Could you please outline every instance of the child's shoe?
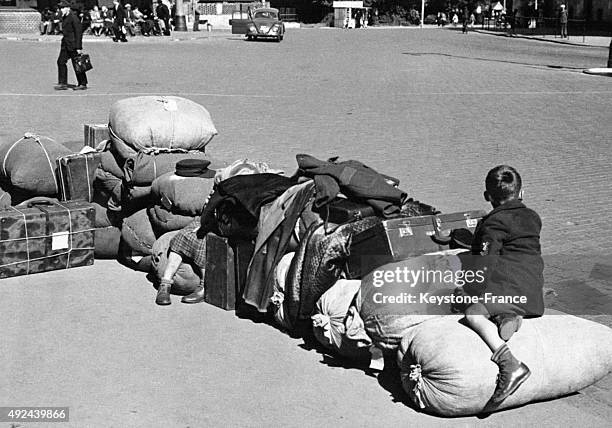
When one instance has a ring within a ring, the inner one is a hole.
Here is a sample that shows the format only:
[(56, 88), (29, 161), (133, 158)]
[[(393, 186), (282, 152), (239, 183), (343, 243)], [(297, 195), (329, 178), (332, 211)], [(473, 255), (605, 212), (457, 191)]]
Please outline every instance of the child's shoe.
[(507, 342), (511, 338), (513, 334), (519, 330), (522, 324), (522, 317), (518, 315), (514, 314), (502, 314), (495, 317), (495, 323), (497, 324), (499, 337), (503, 340)]
[(504, 344), (494, 352), (491, 358), (499, 367), (499, 373), (497, 379), (497, 384), (493, 394), (483, 410), (483, 413), (490, 413), (495, 410), (503, 401), (517, 390), (529, 377), (531, 373), (529, 369), (526, 365), (515, 358), (506, 344)]

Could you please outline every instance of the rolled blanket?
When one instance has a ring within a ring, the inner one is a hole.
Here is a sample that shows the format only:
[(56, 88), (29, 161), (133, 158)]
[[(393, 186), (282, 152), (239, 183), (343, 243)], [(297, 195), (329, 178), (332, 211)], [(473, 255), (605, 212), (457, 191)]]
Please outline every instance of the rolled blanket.
[(10, 207), (11, 205), (11, 196), (9, 192), (8, 191), (8, 186), (1, 186), (0, 184), (0, 209), (4, 209)]
[(4, 177), (17, 189), (35, 196), (56, 196), (59, 192), (59, 184), (57, 180), (57, 158), (71, 154), (70, 150), (50, 138), (41, 136), (31, 133), (25, 133), (21, 138), (8, 140), (4, 138), (0, 141), (0, 177)]
[(100, 168), (106, 172), (111, 174), (116, 177), (120, 179), (124, 177), (123, 170), (119, 165), (115, 157), (109, 150), (101, 151), (101, 163)]
[(119, 246), (121, 235), (121, 231), (118, 227), (112, 226), (107, 226), (109, 227), (98, 228), (94, 230), (94, 240), (95, 244), (94, 257), (97, 259), (116, 259), (119, 252)]
[(140, 151), (150, 148), (161, 148), (195, 150), (203, 150), (217, 132), (209, 113), (204, 107), (188, 99), (172, 96), (141, 96), (121, 100), (116, 102), (111, 106), (109, 114), (109, 133), (113, 141), (122, 141), (136, 151)]

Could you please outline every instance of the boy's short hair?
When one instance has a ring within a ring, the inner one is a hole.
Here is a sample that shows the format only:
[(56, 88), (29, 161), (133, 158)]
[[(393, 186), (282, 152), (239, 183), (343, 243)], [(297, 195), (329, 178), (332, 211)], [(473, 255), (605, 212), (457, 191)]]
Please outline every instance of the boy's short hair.
[(502, 202), (519, 197), (522, 186), (522, 180), (520, 174), (513, 167), (506, 165), (499, 165), (490, 170), (486, 176), (485, 183), (486, 191), (495, 202)]

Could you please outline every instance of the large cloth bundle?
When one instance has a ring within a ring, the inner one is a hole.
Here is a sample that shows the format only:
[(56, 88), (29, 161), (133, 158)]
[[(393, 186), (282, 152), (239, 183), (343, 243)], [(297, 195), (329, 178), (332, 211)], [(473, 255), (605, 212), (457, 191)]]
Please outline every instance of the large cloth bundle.
[[(198, 274), (199, 268), (191, 263), (181, 263), (174, 277), (174, 281), (170, 292), (176, 294), (188, 294), (194, 291), (200, 283), (200, 278)], [(164, 233), (154, 244), (152, 250), (152, 268), (158, 281), (161, 279), (168, 262), (168, 258), (170, 242), (177, 232)]]
[(328, 348), (336, 351), (341, 355), (353, 359), (363, 359), (370, 356), (369, 349), (372, 343), (371, 339), (366, 334), (363, 323), (356, 308), (352, 304), (360, 290), (361, 280), (352, 280), (340, 279), (318, 299), (312, 319), (314, 335), (321, 344)]
[[(483, 340), (473, 331), (459, 322), (462, 316), (446, 316), (424, 322), (410, 329), (402, 340), (398, 355), (403, 386), (414, 403), (427, 412), (444, 416), (461, 416), (479, 414), (495, 390), (498, 366), (490, 360), (492, 353)], [(564, 314), (547, 312), (543, 317), (524, 320), (521, 329), (509, 340), (508, 345), (514, 356), (530, 368), (531, 376), (517, 391), (503, 402), (498, 409), (502, 409), (521, 405), (532, 401), (552, 399), (580, 390), (606, 376), (612, 369), (612, 329), (594, 322)]]
[(203, 208), (214, 187), (214, 179), (210, 178), (192, 177), (179, 176), (173, 172), (169, 172), (157, 178), (152, 184), (152, 195), (165, 206), (180, 214), (191, 216), (200, 216)]
[(159, 148), (193, 150), (203, 150), (217, 132), (209, 113), (203, 106), (184, 98), (171, 96), (141, 96), (118, 101), (111, 106), (109, 117), (109, 132), (114, 145), (119, 144), (124, 152), (133, 154), (151, 148)]
[[(362, 279), (360, 313), (365, 325), (368, 336), (372, 338), (375, 345), (384, 351), (392, 351), (396, 349), (408, 329), (426, 320), (447, 314), (451, 314), (450, 303), (439, 304), (421, 300), (421, 296), (450, 296), (453, 292), (457, 275), (461, 268), (460, 258), (451, 251), (417, 257), (384, 265), (376, 269)], [(418, 275), (422, 275), (415, 280), (411, 275)], [(385, 274), (390, 276), (385, 279)], [(407, 277), (403, 276), (406, 271)]]
[(155, 233), (158, 237), (168, 232), (180, 230), (194, 221), (198, 216), (188, 216), (172, 212), (159, 205), (154, 205), (147, 208), (147, 212), (151, 224)]
[(176, 163), (184, 159), (196, 159), (209, 160), (208, 156), (203, 152), (196, 151), (194, 152), (183, 152), (179, 153), (175, 152), (170, 153), (166, 152), (148, 153), (140, 152), (126, 159), (123, 168), (125, 182), (132, 186), (150, 186), (155, 179), (162, 175), (175, 170)]
[(2, 187), (0, 187), (0, 209), (4, 209), (10, 207), (12, 202), (11, 196), (9, 192), (8, 191), (8, 186), (6, 186), (7, 190), (6, 190)]
[(94, 238), (95, 246), (94, 255), (95, 259), (117, 259), (119, 252), (119, 247), (121, 236), (121, 229), (114, 226), (110, 226), (106, 227), (99, 227), (94, 230), (95, 240)]
[(17, 189), (29, 193), (33, 196), (53, 196), (58, 194), (59, 188), (56, 171), (56, 164), (57, 158), (71, 154), (70, 150), (49, 138), (26, 132), (21, 138), (14, 140), (0, 140), (0, 176), (8, 180)]
[(155, 235), (145, 209), (143, 209), (131, 215), (123, 220), (122, 229), (122, 241), (128, 246), (131, 251), (131, 256), (146, 256), (151, 254), (152, 247), (156, 240)]

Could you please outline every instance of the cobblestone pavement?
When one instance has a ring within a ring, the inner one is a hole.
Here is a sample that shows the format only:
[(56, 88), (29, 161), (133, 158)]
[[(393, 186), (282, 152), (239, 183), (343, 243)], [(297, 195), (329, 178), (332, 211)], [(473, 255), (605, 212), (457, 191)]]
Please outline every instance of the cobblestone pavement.
[[(229, 160), (242, 157), (267, 161), (290, 172), (295, 169), (295, 154), (305, 152), (321, 158), (335, 156), (357, 159), (398, 178), (411, 195), (446, 211), (487, 208), (482, 196), (484, 176), (489, 168), (501, 163), (513, 164), (523, 175), (527, 204), (540, 213), (544, 224), (542, 243), (547, 263), (546, 272), (547, 299), (549, 306), (597, 319), (610, 326), (612, 310), (612, 236), (610, 155), (612, 84), (611, 78), (581, 74), (583, 69), (606, 65), (608, 50), (603, 47), (582, 47), (436, 30), (345, 31), (334, 29), (304, 29), (290, 31), (282, 43), (245, 41), (231, 34), (192, 41), (157, 43), (85, 43), (85, 50), (91, 54), (94, 70), (88, 74), (91, 88), (82, 94), (53, 92), (59, 44), (0, 40), (3, 55), (0, 105), (4, 115), (3, 137), (34, 129), (77, 149), (82, 139), (82, 123), (105, 123), (112, 101), (140, 94), (174, 94), (188, 97), (208, 107), (220, 133), (208, 147), (211, 154)], [(572, 396), (566, 401), (604, 418), (610, 415), (610, 377), (581, 399)]]

